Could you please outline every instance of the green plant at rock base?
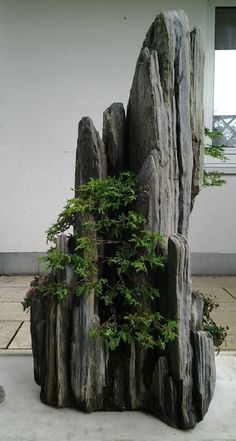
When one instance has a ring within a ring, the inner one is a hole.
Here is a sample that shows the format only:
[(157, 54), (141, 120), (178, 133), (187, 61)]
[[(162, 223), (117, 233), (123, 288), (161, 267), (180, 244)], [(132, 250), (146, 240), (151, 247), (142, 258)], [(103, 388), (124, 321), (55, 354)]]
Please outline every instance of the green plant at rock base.
[[(95, 294), (99, 301), (99, 315), (101, 319), (101, 326), (90, 330), (91, 339), (100, 335), (110, 349), (115, 349), (122, 343), (130, 344), (135, 342), (147, 348), (155, 348), (164, 349), (167, 342), (172, 340), (176, 337), (177, 321), (162, 316), (159, 312), (152, 312), (152, 306), (156, 311), (156, 303), (159, 296), (159, 291), (151, 282), (156, 276), (156, 271), (165, 269), (165, 258), (160, 251), (164, 240), (160, 233), (153, 233), (147, 230), (147, 219), (140, 213), (135, 211), (133, 207), (137, 197), (137, 185), (136, 176), (129, 172), (124, 172), (115, 177), (109, 177), (105, 179), (91, 179), (85, 184), (76, 189), (77, 197), (69, 200), (53, 226), (48, 229), (47, 240), (54, 243), (59, 235), (68, 231), (71, 226), (75, 228), (75, 235), (69, 235), (73, 250), (67, 253), (59, 251), (54, 245), (43, 259), (49, 274), (45, 282), (32, 287), (38, 295), (55, 296), (60, 300), (71, 294), (77, 296)], [(63, 283), (57, 284), (51, 275), (58, 271), (63, 271), (68, 265), (72, 268), (74, 277), (69, 284)], [(29, 294), (25, 302), (25, 306), (29, 306), (31, 297)]]
[(210, 334), (212, 336), (214, 345), (218, 353), (220, 351), (220, 347), (226, 339), (229, 327), (227, 325), (226, 327), (217, 325), (211, 316), (212, 311), (218, 309), (219, 305), (219, 304), (216, 298), (210, 295), (203, 294), (201, 293), (202, 298), (204, 307), (203, 308), (203, 322), (204, 330)]
[[(207, 144), (205, 147), (204, 151), (205, 155), (218, 159), (222, 161), (226, 161), (228, 158), (224, 155), (225, 145), (221, 144), (221, 145), (216, 144), (213, 142), (223, 136), (223, 132), (211, 131), (207, 128), (205, 128), (205, 136), (207, 136), (212, 142), (211, 144)], [(214, 171), (206, 172), (208, 171), (204, 170), (203, 182), (203, 186), (205, 187), (209, 187), (220, 186), (224, 185), (226, 182), (223, 178), (222, 180), (222, 175), (220, 172)]]

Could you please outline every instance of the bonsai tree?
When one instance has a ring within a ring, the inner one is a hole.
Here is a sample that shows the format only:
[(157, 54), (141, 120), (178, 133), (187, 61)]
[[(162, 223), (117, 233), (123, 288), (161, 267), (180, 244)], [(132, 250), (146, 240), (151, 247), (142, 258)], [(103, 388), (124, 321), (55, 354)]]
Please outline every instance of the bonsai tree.
[(202, 106), (203, 56), (199, 28), (189, 33), (187, 18), (183, 11), (170, 11), (158, 15), (147, 33), (137, 62), (126, 116), (122, 103), (115, 103), (105, 110), (103, 117), (103, 134), (101, 139), (90, 118), (84, 116), (79, 124), (75, 177), (75, 197), (68, 202), (55, 223), (48, 231), (48, 240), (54, 244), (45, 258), (48, 273), (34, 281), (25, 303), (31, 306), (31, 329), (35, 380), (41, 387), (41, 401), (59, 407), (73, 406), (86, 411), (101, 410), (145, 409), (176, 428), (191, 429), (202, 419), (208, 409), (214, 391), (215, 373), (213, 339), (203, 328), (203, 302), (199, 293), (192, 293), (187, 236), (190, 212), (203, 180), (204, 135)]

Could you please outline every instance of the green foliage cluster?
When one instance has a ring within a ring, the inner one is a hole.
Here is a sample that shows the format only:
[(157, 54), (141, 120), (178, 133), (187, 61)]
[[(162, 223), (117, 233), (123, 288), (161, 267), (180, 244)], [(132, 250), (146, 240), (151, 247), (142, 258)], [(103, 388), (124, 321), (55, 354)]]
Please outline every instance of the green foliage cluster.
[(219, 352), (220, 348), (220, 347), (226, 339), (227, 335), (227, 331), (229, 328), (228, 326), (224, 327), (225, 326), (220, 326), (216, 324), (211, 315), (214, 310), (218, 309), (219, 305), (218, 301), (217, 301), (216, 297), (210, 295), (202, 294), (201, 294), (203, 301), (204, 305), (203, 312), (203, 322), (204, 330), (210, 334), (212, 336), (214, 345), (217, 351)]
[(208, 172), (204, 171), (203, 186), (206, 187), (219, 187), (225, 184), (226, 182), (223, 178), (222, 180), (222, 175), (220, 172), (213, 170), (215, 171), (210, 171)]
[[(111, 317), (111, 319), (101, 326), (100, 333), (101, 337), (107, 342), (109, 348), (113, 350), (117, 348), (121, 342), (130, 344), (134, 341), (145, 347), (147, 349), (159, 348), (160, 349), (165, 349), (166, 344), (170, 341), (174, 340), (176, 336), (176, 329), (177, 325), (175, 320), (167, 320), (157, 312), (153, 313), (151, 310), (146, 308), (142, 313), (131, 313), (123, 316), (121, 325), (118, 323), (115, 317)], [(91, 330), (90, 335), (96, 338), (97, 336), (97, 330)]]
[[(214, 143), (214, 141), (222, 137), (223, 133), (215, 131), (211, 131), (207, 128), (205, 128), (205, 136), (206, 136), (212, 141), (211, 143), (206, 145), (204, 151), (205, 149), (205, 155), (218, 159), (222, 161), (226, 161), (228, 159), (225, 155), (224, 153), (225, 147), (223, 144), (219, 145)], [(206, 187), (220, 186), (224, 185), (226, 181), (222, 179), (222, 175), (221, 173), (216, 171), (212, 171), (208, 172), (205, 169), (204, 173), (203, 182), (203, 186)]]
[[(137, 198), (136, 184), (136, 176), (129, 172), (124, 172), (115, 177), (109, 177), (103, 180), (99, 179), (91, 179), (76, 190), (77, 197), (69, 200), (55, 223), (47, 232), (47, 240), (55, 243), (58, 236), (74, 227), (75, 234), (69, 235), (73, 250), (67, 253), (59, 251), (54, 245), (43, 259), (46, 265), (46, 269), (50, 275), (45, 283), (38, 284), (37, 293), (41, 295), (52, 295), (61, 300), (70, 294), (78, 296), (94, 294), (98, 299), (101, 322), (100, 328), (90, 330), (91, 337), (101, 336), (110, 349), (116, 349), (122, 342), (128, 344), (136, 342), (147, 348), (157, 348), (164, 349), (167, 342), (176, 338), (177, 322), (164, 317), (158, 312), (152, 312), (152, 306), (156, 304), (160, 292), (150, 283), (157, 270), (163, 270), (165, 266), (165, 258), (161, 253), (163, 238), (160, 234), (147, 231), (146, 217), (132, 209)], [(70, 284), (62, 283), (55, 283), (53, 275), (57, 271), (64, 271), (68, 265), (72, 268), (74, 277)]]

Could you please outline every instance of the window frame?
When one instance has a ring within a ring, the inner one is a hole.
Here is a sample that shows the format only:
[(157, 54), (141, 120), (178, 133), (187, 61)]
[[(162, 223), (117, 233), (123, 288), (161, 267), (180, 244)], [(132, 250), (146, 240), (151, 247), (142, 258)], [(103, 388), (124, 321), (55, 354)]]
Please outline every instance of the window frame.
[[(214, 80), (215, 58), (215, 9), (218, 7), (236, 7), (236, 0), (208, 0), (206, 20), (205, 26), (206, 32), (206, 43), (205, 66), (205, 79), (204, 98), (205, 120), (205, 126), (211, 129), (213, 120), (214, 108)], [(225, 153), (229, 160), (224, 162), (218, 160), (216, 161), (212, 158), (205, 156), (205, 167), (207, 171), (216, 170), (223, 174), (236, 175), (236, 147), (234, 148), (226, 148)]]

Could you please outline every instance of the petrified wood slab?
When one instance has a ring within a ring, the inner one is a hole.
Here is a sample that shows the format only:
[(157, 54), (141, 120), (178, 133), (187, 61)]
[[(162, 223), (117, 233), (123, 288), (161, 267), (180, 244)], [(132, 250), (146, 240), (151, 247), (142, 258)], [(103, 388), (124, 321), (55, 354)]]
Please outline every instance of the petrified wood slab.
[(144, 41), (143, 46), (137, 62), (128, 108), (128, 123), (130, 168), (137, 173), (143, 168), (153, 169), (153, 173), (157, 182), (151, 185), (150, 191), (156, 192), (153, 202), (155, 210), (155, 217), (150, 218), (153, 224), (152, 228), (167, 236), (173, 233), (179, 233), (187, 236), (191, 202), (191, 193), (193, 166), (193, 157), (192, 136), (190, 116), (190, 68), (191, 64), (190, 51), (190, 38), (187, 18), (183, 11), (161, 13), (151, 26)]
[[(203, 114), (202, 109), (203, 55), (199, 28), (194, 29), (190, 36), (187, 17), (183, 11), (170, 11), (157, 16), (146, 36), (138, 59), (131, 90), (126, 120), (122, 104), (114, 103), (103, 114), (103, 141), (99, 135), (89, 117), (80, 120), (76, 161), (75, 188), (92, 178), (103, 178), (125, 169), (134, 171), (138, 175), (139, 195), (136, 208), (144, 213), (148, 220), (147, 229), (162, 233), (167, 240), (163, 250), (167, 258), (167, 270), (162, 274), (155, 274), (156, 287), (160, 289), (161, 296), (157, 307), (162, 312), (178, 320), (178, 337), (162, 351), (146, 351), (135, 344), (120, 347), (114, 351), (109, 351), (100, 340), (91, 340), (88, 335), (89, 328), (100, 324), (98, 301), (93, 291), (78, 299), (70, 298), (61, 301), (37, 297), (33, 299), (31, 311), (31, 326), (35, 381), (42, 386), (41, 397), (45, 403), (60, 407), (73, 406), (86, 411), (104, 410), (143, 409), (154, 414), (172, 426), (184, 429), (193, 428), (207, 411), (213, 394), (215, 381), (215, 370), (213, 344), (211, 338), (203, 331), (202, 322), (203, 306), (198, 294), (192, 292), (187, 238), (190, 212), (201, 185), (203, 170)], [(69, 267), (65, 273), (56, 273), (56, 279), (69, 281), (72, 276)], [(58, 241), (58, 248), (65, 251), (67, 244), (64, 237)], [(79, 220), (75, 226), (75, 232), (83, 233)]]
[(127, 162), (126, 157), (127, 153), (126, 148), (126, 124), (125, 111), (122, 103), (113, 103), (109, 108), (104, 111), (103, 116), (103, 141), (106, 147), (107, 155), (107, 161), (108, 175), (112, 176), (123, 170), (127, 167)]

